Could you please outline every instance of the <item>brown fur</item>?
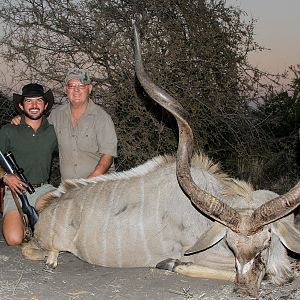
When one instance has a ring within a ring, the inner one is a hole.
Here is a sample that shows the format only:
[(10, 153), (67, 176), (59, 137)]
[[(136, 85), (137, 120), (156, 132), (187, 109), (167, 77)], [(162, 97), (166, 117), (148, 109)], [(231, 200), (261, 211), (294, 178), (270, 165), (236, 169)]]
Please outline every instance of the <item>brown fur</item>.
[(236, 195), (247, 198), (253, 191), (252, 185), (244, 181), (236, 180), (229, 177), (225, 172), (221, 170), (219, 163), (215, 163), (204, 154), (200, 153), (194, 156), (192, 162), (192, 166), (200, 168), (208, 172), (218, 178), (219, 180), (224, 182), (226, 187), (223, 192), (224, 196), (230, 196)]
[[(221, 170), (219, 163), (215, 163), (204, 154), (202, 153), (197, 153), (193, 158), (191, 164), (192, 167), (200, 168), (219, 178), (219, 179), (223, 181), (229, 179), (229, 176)], [(174, 161), (175, 163), (175, 158)]]
[(244, 181), (230, 179), (227, 181), (230, 181), (230, 184), (227, 184), (227, 188), (223, 193), (224, 195), (229, 197), (234, 196), (238, 196), (236, 195), (246, 198), (248, 198), (254, 190), (253, 189), (252, 185)]
[(55, 198), (52, 193), (53, 192), (47, 192), (46, 194), (42, 195), (39, 199), (37, 207), (37, 210), (40, 212), (46, 208)]

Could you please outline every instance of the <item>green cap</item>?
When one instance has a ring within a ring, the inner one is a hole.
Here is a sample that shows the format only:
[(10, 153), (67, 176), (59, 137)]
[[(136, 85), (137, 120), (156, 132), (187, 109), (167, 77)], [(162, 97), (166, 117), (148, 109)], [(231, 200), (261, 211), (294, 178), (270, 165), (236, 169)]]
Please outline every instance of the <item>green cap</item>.
[(65, 86), (70, 80), (75, 79), (79, 80), (81, 83), (86, 84), (90, 84), (91, 82), (91, 80), (89, 72), (87, 70), (76, 68), (73, 68), (69, 69), (65, 78), (64, 82)]

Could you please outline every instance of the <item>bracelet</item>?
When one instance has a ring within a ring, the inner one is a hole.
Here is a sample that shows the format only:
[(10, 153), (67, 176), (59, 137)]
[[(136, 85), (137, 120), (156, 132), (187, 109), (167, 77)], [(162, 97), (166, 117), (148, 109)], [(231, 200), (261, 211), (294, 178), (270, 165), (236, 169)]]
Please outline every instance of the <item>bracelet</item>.
[(5, 184), (6, 182), (5, 183), (6, 179), (6, 178), (9, 174), (6, 172), (5, 172), (2, 178), (3, 183)]
[(3, 170), (4, 171), (2, 176), (0, 176), (0, 180), (4, 180), (3, 179), (7, 174), (8, 173)]

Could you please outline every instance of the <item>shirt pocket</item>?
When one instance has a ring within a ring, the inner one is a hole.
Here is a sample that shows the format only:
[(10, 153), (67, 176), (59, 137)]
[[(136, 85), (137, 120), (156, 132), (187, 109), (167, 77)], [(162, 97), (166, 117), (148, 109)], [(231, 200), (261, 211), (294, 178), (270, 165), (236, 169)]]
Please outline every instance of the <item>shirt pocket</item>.
[(64, 157), (71, 153), (74, 143), (72, 140), (71, 132), (70, 132), (69, 128), (65, 127), (62, 126), (59, 130), (56, 131), (57, 138), (59, 149), (59, 153), (60, 157)]
[(56, 132), (57, 134), (57, 138), (59, 145), (66, 146), (69, 144), (70, 144), (71, 136), (70, 130), (66, 127), (62, 127)]
[(82, 132), (78, 135), (78, 139), (77, 142), (79, 150), (91, 153), (98, 154), (99, 150), (96, 133), (90, 128), (86, 132)]

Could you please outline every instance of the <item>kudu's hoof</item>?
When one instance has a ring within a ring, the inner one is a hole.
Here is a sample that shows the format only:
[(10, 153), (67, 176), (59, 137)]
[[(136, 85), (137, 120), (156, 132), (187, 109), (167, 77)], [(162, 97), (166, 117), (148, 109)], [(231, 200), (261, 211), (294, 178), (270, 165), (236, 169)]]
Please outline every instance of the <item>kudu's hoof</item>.
[(164, 260), (160, 262), (156, 265), (156, 268), (166, 270), (173, 271), (175, 267), (176, 267), (182, 263), (177, 259), (167, 258), (169, 259)]

